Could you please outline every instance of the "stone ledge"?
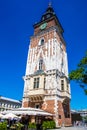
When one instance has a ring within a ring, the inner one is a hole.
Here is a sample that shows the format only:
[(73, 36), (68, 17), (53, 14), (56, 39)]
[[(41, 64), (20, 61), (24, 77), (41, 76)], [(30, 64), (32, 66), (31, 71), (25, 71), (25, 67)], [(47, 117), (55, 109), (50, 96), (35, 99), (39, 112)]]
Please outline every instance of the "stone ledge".
[(65, 125), (63, 126), (65, 127), (72, 127), (72, 124), (67, 124)]

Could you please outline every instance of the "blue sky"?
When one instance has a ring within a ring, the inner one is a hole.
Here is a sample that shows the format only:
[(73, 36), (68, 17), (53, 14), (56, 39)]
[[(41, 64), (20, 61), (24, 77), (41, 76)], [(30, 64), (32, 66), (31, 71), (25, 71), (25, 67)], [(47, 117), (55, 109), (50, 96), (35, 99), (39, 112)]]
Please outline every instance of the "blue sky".
[[(24, 82), (22, 78), (25, 74), (27, 56), (28, 52), (29, 39), (33, 34), (33, 25), (34, 23), (39, 21), (41, 17), (41, 16), (45, 11), (48, 6), (49, 0), (0, 0), (0, 95), (11, 98), (21, 100), (23, 95), (23, 92)], [(80, 60), (84, 55), (86, 50), (87, 50), (87, 0), (50, 0), (52, 1), (52, 5), (64, 29), (64, 36), (66, 43), (67, 47), (68, 59), (69, 72), (74, 69), (75, 69), (77, 65)], [(82, 109), (87, 108), (87, 97), (79, 86), (79, 85), (74, 82), (71, 82), (71, 97), (72, 95), (71, 104), (71, 108), (74, 109)]]

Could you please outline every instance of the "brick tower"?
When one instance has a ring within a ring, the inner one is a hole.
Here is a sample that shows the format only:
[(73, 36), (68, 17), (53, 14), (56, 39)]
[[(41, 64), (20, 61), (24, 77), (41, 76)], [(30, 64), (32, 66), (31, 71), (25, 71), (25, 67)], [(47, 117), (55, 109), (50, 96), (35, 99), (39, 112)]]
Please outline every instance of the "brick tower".
[(24, 78), (24, 86), (23, 101), (22, 106), (25, 107), (31, 107), (43, 109), (43, 110), (54, 114), (54, 119), (56, 123), (56, 126), (64, 124), (64, 125), (68, 125), (71, 124), (70, 104), (70, 100), (71, 96), (70, 91), (70, 87), (68, 77), (67, 55), (66, 48), (66, 44), (63, 37), (63, 33), (64, 31), (52, 7), (50, 3), (46, 11), (42, 16), (40, 22), (34, 24), (34, 35), (30, 37), (30, 42), (27, 60), (26, 72)]

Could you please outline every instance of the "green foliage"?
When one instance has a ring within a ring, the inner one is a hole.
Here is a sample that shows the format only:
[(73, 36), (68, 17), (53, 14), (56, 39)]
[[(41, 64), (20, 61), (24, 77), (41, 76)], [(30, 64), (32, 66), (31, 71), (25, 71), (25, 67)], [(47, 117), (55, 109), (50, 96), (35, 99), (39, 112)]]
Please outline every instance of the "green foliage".
[(16, 124), (16, 129), (18, 130), (22, 130), (21, 129), (24, 125), (19, 122)]
[(7, 122), (5, 120), (4, 122), (0, 122), (0, 130), (7, 130)]
[(55, 122), (53, 121), (44, 121), (42, 125), (43, 129), (43, 130), (50, 129), (54, 129), (56, 126)]
[(28, 128), (31, 128), (36, 129), (36, 123), (33, 123), (29, 122)]
[(83, 117), (84, 122), (86, 122), (87, 124), (87, 116)]
[(83, 89), (86, 95), (87, 95), (87, 52), (86, 55), (81, 59), (79, 64), (77, 65), (77, 69), (76, 70), (72, 70), (69, 75), (70, 80), (73, 80), (79, 83), (81, 88)]

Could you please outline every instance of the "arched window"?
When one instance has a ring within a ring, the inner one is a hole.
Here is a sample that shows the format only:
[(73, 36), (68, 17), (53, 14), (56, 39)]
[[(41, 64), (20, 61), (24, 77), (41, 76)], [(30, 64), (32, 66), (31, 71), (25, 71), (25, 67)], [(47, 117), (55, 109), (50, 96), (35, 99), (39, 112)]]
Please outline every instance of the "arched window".
[(39, 70), (42, 70), (43, 66), (43, 59), (40, 59), (39, 64)]
[(44, 39), (41, 39), (41, 45), (45, 44), (44, 43)]
[(39, 45), (44, 45), (44, 38), (42, 38), (41, 40), (40, 38)]

